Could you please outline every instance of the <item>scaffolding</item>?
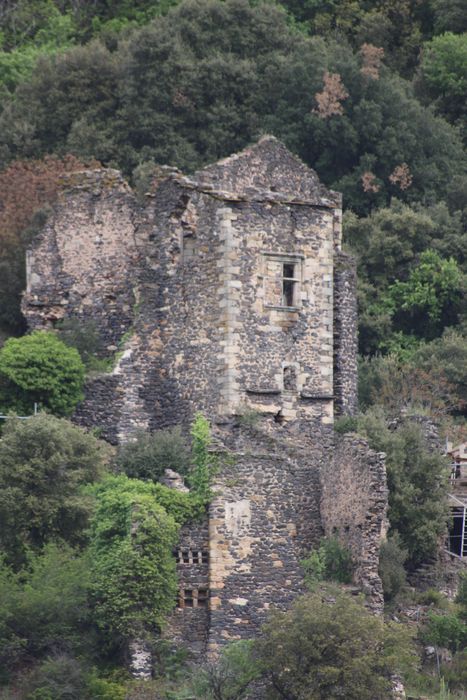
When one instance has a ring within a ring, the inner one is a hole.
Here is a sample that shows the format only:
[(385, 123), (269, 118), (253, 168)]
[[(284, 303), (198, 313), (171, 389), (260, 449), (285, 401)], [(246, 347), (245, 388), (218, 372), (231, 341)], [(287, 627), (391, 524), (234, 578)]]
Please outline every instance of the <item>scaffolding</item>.
[(462, 558), (467, 556), (467, 497), (464, 498), (451, 494), (449, 496), (449, 502), (451, 514), (451, 520), (448, 541), (448, 549), (450, 553)]

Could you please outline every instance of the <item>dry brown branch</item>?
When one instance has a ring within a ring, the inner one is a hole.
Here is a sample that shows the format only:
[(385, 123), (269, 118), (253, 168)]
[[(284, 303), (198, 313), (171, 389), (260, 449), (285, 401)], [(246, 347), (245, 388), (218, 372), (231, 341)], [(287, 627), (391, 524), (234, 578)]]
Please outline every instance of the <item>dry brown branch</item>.
[(312, 112), (324, 119), (335, 115), (339, 115), (343, 114), (343, 110), (342, 101), (346, 99), (349, 95), (342, 82), (339, 74), (325, 71), (323, 77), (324, 87), (323, 91), (315, 94), (315, 98), (318, 105)]
[(379, 72), (384, 54), (384, 49), (365, 42), (360, 48), (360, 52), (362, 60), (362, 65), (360, 72), (365, 76), (373, 80), (379, 79)]
[(389, 177), (390, 182), (395, 185), (398, 185), (401, 190), (406, 190), (412, 185), (413, 177), (408, 166), (405, 162), (395, 167), (392, 173)]
[(375, 193), (380, 190), (380, 186), (376, 183), (375, 178), (376, 178), (375, 174), (370, 171), (365, 171), (361, 177), (362, 187), (365, 192), (370, 192)]

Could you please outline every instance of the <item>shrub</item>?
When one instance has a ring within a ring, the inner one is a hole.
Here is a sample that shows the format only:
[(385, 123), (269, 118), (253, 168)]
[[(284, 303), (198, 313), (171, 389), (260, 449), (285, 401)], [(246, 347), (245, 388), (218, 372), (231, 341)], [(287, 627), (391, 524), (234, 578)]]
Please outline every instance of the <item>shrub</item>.
[(334, 537), (329, 537), (322, 540), (318, 549), (313, 550), (307, 558), (301, 562), (305, 572), (305, 581), (311, 589), (315, 583), (324, 580), (333, 581), (346, 584), (351, 582), (352, 578), (352, 559), (349, 550), (344, 546)]
[(251, 685), (261, 674), (260, 666), (252, 654), (254, 642), (250, 640), (244, 640), (231, 643), (225, 647), (219, 657), (208, 662), (196, 673), (193, 685), (196, 698), (200, 700), (240, 700), (246, 697), (247, 690)]
[(265, 676), (277, 698), (317, 700), (344, 698), (348, 700), (386, 700), (390, 695), (390, 674), (401, 671), (407, 660), (409, 648), (407, 631), (392, 623), (385, 624), (383, 620), (369, 613), (365, 608), (363, 602), (336, 588), (327, 587), (298, 598), (289, 612), (274, 611), (262, 629), (262, 635), (255, 643), (255, 651), (259, 663), (264, 670)]
[(171, 469), (182, 474), (186, 474), (190, 464), (190, 455), (184, 438), (179, 427), (157, 431), (153, 433), (139, 432), (135, 440), (121, 447), (117, 460), (117, 464), (121, 470), (131, 477), (148, 480), (157, 481), (163, 474), (166, 469)]
[(403, 547), (408, 550), (407, 568), (412, 570), (431, 559), (437, 551), (439, 538), (446, 534), (448, 473), (446, 459), (435, 451), (429, 450), (420, 425), (408, 419), (390, 429), (381, 410), (373, 409), (360, 416), (358, 422), (359, 433), (366, 437), (371, 448), (379, 452), (385, 452), (389, 492), (389, 519), (392, 531), (398, 530)]
[(6, 554), (8, 562), (18, 567), (24, 563), (28, 550), (38, 551), (46, 542), (61, 540), (74, 544), (85, 542), (85, 530), (93, 503), (91, 496), (81, 492), (82, 485), (95, 481), (103, 472), (108, 456), (106, 446), (91, 435), (66, 420), (44, 414), (40, 414), (27, 420), (7, 419), (0, 445), (0, 549)]
[(89, 653), (92, 643), (92, 620), (88, 600), (89, 578), (87, 558), (68, 547), (51, 544), (46, 547), (42, 553), (29, 559), (28, 568), (17, 574), (4, 564), (0, 563), (0, 666), (11, 671), (22, 660), (33, 657), (38, 659), (45, 654), (72, 650), (77, 653)]
[(45, 660), (31, 675), (28, 683), (29, 687), (28, 700), (64, 700), (86, 700), (90, 697), (87, 692), (87, 683), (85, 671), (78, 660), (66, 654), (58, 654)]
[(399, 534), (396, 532), (382, 543), (380, 550), (379, 567), (379, 573), (382, 581), (385, 601), (393, 600), (403, 590), (406, 585), (406, 575), (404, 565), (408, 555), (407, 551), (401, 545)]
[(445, 647), (454, 652), (460, 651), (467, 646), (467, 626), (455, 613), (441, 614), (430, 613), (426, 629), (423, 636), (426, 642), (433, 644), (440, 647)]
[(467, 571), (462, 571), (459, 576), (459, 585), (457, 594), (456, 598), (456, 602), (461, 606), (461, 615), (467, 620)]
[(34, 403), (58, 415), (70, 415), (78, 403), (83, 397), (82, 391), (85, 373), (85, 368), (77, 350), (66, 346), (55, 334), (37, 331), (28, 336), (8, 339), (0, 350), (0, 407), (2, 411), (12, 411), (26, 415), (32, 415)]
[(467, 650), (462, 650), (454, 656), (451, 664), (446, 664), (441, 667), (441, 674), (450, 688), (467, 691)]
[(438, 589), (430, 588), (417, 594), (417, 602), (421, 605), (433, 606), (434, 608), (441, 609), (446, 609), (449, 607), (449, 603), (445, 595), (443, 595)]

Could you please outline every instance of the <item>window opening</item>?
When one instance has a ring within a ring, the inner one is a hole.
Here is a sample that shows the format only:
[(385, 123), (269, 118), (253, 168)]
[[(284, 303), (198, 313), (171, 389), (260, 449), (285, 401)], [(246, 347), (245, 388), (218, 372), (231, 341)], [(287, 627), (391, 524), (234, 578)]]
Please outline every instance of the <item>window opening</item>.
[(184, 232), (182, 238), (182, 258), (183, 262), (188, 261), (195, 257), (196, 251), (196, 239), (192, 232)]
[(194, 607), (194, 601), (193, 590), (189, 589), (185, 589), (183, 593), (183, 606), (181, 607)]
[(209, 564), (209, 552), (206, 550), (199, 550), (181, 549), (179, 550), (174, 550), (174, 554), (179, 564)]
[(288, 391), (293, 392), (297, 390), (297, 381), (296, 368), (292, 366), (288, 366), (283, 368), (283, 387), (284, 391)]
[(297, 305), (297, 287), (299, 280), (297, 276), (297, 269), (298, 265), (295, 263), (287, 262), (282, 265), (282, 305), (292, 307)]
[(199, 607), (204, 608), (208, 607), (209, 596), (209, 592), (207, 588), (201, 588), (199, 589), (184, 589), (180, 591), (179, 602), (179, 608), (197, 608)]
[(206, 589), (200, 589), (198, 590), (197, 603), (197, 607), (207, 607), (208, 599), (208, 590)]

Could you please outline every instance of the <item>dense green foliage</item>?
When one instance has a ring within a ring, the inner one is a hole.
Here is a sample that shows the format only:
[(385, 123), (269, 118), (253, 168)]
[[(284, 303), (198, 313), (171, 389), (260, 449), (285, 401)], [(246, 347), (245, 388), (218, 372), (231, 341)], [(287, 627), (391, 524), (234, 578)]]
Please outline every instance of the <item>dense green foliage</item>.
[(444, 535), (446, 530), (447, 510), (446, 500), (448, 471), (447, 462), (438, 452), (429, 450), (424, 437), (422, 426), (409, 419), (389, 428), (382, 412), (371, 411), (357, 419), (357, 429), (367, 437), (371, 447), (379, 452), (385, 452), (389, 492), (389, 519), (392, 531), (398, 531), (402, 546), (408, 552), (407, 564), (409, 568), (415, 568), (422, 563), (430, 560), (436, 553), (439, 538)]
[[(454, 130), (418, 103), (407, 84), (383, 67), (375, 80), (362, 72), (362, 57), (343, 43), (315, 36), (307, 37), (290, 28), (283, 10), (267, 3), (251, 7), (246, 0), (186, 0), (163, 17), (135, 31), (112, 51), (97, 41), (55, 56), (43, 55), (29, 80), (18, 85), (14, 99), (5, 102), (0, 122), (0, 148), (5, 162), (11, 158), (40, 156), (47, 152), (64, 153), (70, 151), (83, 157), (92, 155), (105, 163), (118, 163), (128, 174), (142, 161), (168, 162), (189, 170), (239, 149), (265, 131), (272, 132), (317, 169), (324, 181), (343, 191), (347, 204), (362, 212), (394, 195), (429, 201), (447, 195), (446, 180), (465, 171), (461, 144)], [(316, 94), (322, 91), (324, 71), (340, 74), (349, 97), (342, 106), (342, 112), (328, 116), (317, 113)], [(399, 165), (407, 162), (413, 179), (409, 188), (389, 179)], [(360, 177), (368, 170), (377, 178), (378, 192), (364, 191)]]
[(305, 573), (305, 582), (311, 590), (317, 583), (324, 580), (340, 583), (350, 583), (352, 579), (352, 561), (350, 553), (335, 537), (322, 538), (319, 548), (314, 549), (310, 553), (301, 563)]
[(4, 676), (28, 657), (40, 658), (48, 654), (66, 651), (81, 654), (92, 653), (91, 625), (92, 615), (88, 599), (89, 579), (89, 565), (85, 556), (77, 553), (68, 547), (49, 543), (38, 556), (31, 557), (28, 568), (19, 574), (14, 572), (3, 563), (0, 568), (0, 675)]
[(91, 525), (89, 554), (91, 558), (91, 590), (95, 620), (98, 626), (110, 640), (127, 640), (136, 637), (141, 638), (156, 631), (162, 624), (165, 617), (174, 606), (177, 590), (176, 563), (172, 551), (177, 541), (178, 526), (175, 520), (156, 500), (153, 485), (121, 475), (107, 478), (95, 487), (97, 506)]
[(247, 697), (248, 689), (254, 680), (258, 679), (261, 675), (261, 667), (254, 655), (254, 640), (244, 640), (231, 643), (224, 648), (219, 657), (203, 665), (195, 674), (191, 685), (193, 693), (197, 700), (241, 700)]
[(390, 675), (398, 669), (397, 655), (403, 656), (407, 648), (407, 640), (397, 626), (387, 624), (367, 611), (362, 602), (341, 591), (332, 589), (318, 591), (299, 598), (288, 612), (275, 611), (264, 627), (256, 645), (258, 659), (272, 688), (272, 698), (287, 700), (325, 700), (344, 697), (349, 700), (385, 700), (389, 695)]
[(58, 415), (68, 415), (73, 411), (79, 401), (83, 398), (84, 366), (78, 352), (62, 343), (55, 334), (38, 331), (24, 337), (8, 339), (0, 350), (0, 408), (1, 412), (14, 411), (23, 415), (32, 415), (35, 404)]
[(186, 474), (190, 465), (190, 454), (185, 440), (179, 427), (149, 433), (142, 431), (136, 436), (135, 440), (122, 446), (119, 451), (117, 462), (118, 467), (130, 477), (158, 481), (163, 474), (165, 469), (170, 469), (182, 474)]
[(17, 567), (25, 562), (28, 552), (40, 550), (44, 544), (50, 541), (65, 541), (71, 544), (84, 543), (85, 531), (92, 508), (92, 499), (82, 491), (82, 486), (96, 480), (102, 474), (108, 453), (101, 442), (67, 421), (42, 414), (26, 420), (11, 418), (6, 422), (0, 442), (0, 549), (9, 563)]

